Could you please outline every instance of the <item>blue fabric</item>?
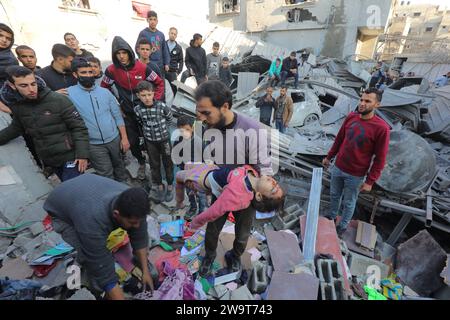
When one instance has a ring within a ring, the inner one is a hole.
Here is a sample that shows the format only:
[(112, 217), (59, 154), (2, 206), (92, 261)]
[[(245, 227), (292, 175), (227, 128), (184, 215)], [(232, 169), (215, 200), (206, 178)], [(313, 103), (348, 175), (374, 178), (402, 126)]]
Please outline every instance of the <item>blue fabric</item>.
[(441, 75), (443, 76), (438, 77), (435, 82), (435, 84), (437, 87), (441, 87), (447, 85), (449, 81), (446, 75)]
[(66, 165), (56, 168), (55, 172), (58, 177), (61, 181), (62, 182), (72, 179), (81, 175), (81, 174), (78, 170), (78, 164), (74, 167), (73, 168), (69, 167), (67, 167), (67, 163)]
[(140, 32), (136, 44), (137, 49), (137, 42), (142, 38), (146, 38), (151, 44), (152, 48), (155, 48), (155, 51), (151, 55), (150, 60), (154, 62), (158, 65), (161, 70), (164, 70), (163, 65), (170, 65), (170, 54), (166, 40), (164, 35), (161, 31), (157, 30), (156, 32), (152, 32), (149, 28), (146, 28)]
[(283, 125), (283, 121), (281, 120), (275, 120), (275, 124), (277, 131), (278, 129), (280, 133), (285, 133), (286, 131), (286, 127)]
[(330, 206), (330, 218), (335, 219), (340, 209), (342, 202), (342, 218), (339, 224), (341, 229), (346, 229), (353, 216), (360, 188), (364, 181), (364, 177), (359, 177), (353, 176), (344, 172), (334, 165), (331, 169), (330, 194), (331, 201)]
[(30, 280), (10, 280), (7, 278), (3, 278), (5, 279), (0, 279), (0, 300), (34, 300), (36, 295), (42, 286), (39, 282)]
[(107, 292), (111, 291), (111, 290), (116, 286), (117, 282), (110, 282), (112, 283), (108, 283), (104, 288), (104, 291)]
[(294, 74), (295, 73), (285, 71), (281, 71), (281, 83), (282, 87), (284, 85), (287, 78), (294, 77), (295, 82), (294, 83), (295, 88), (299, 87), (298, 86), (299, 77), (299, 73), (298, 72)]
[(117, 101), (110, 91), (95, 85), (93, 89), (88, 91), (78, 84), (68, 88), (69, 97), (85, 122), (87, 128), (89, 133), (89, 139), (91, 144), (106, 144), (116, 139), (119, 134), (118, 127), (120, 126), (124, 126), (124, 121)]

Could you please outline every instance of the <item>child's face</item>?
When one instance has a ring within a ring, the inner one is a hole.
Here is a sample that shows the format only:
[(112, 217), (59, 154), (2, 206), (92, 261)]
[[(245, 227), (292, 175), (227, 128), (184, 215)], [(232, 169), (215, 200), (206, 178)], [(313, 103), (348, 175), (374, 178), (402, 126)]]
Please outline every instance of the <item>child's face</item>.
[(229, 61), (222, 61), (222, 66), (225, 70), (226, 69), (229, 67)]
[(137, 94), (138, 97), (145, 106), (149, 107), (153, 105), (154, 99), (154, 91), (144, 90)]
[(213, 54), (217, 56), (219, 53), (219, 49), (221, 48), (217, 47), (213, 47), (212, 50)]
[(150, 45), (139, 45), (139, 49), (138, 49), (140, 57), (143, 59), (149, 59), (151, 54), (151, 49)]
[(5, 31), (1, 30), (0, 31), (0, 49), (6, 49), (10, 47), (12, 40), (12, 34), (9, 33)]
[(281, 198), (283, 195), (283, 191), (277, 182), (273, 177), (264, 175), (262, 176), (261, 176), (256, 186), (255, 190), (258, 194), (259, 193), (267, 198)]
[(182, 125), (184, 126), (180, 126), (177, 128), (181, 131), (180, 132), (184, 139), (190, 139), (192, 137), (193, 133), (193, 127), (189, 125)]
[(98, 64), (94, 62), (90, 62), (90, 65), (91, 67), (95, 77), (97, 77), (101, 75), (101, 68)]

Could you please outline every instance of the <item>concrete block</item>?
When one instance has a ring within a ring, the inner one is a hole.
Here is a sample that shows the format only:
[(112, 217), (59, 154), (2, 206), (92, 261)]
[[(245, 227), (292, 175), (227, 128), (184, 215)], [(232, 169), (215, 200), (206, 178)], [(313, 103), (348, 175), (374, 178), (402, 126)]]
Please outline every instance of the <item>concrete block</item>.
[(66, 300), (96, 300), (95, 296), (87, 289), (85, 288), (81, 288), (83, 289), (78, 290), (68, 299)]
[(298, 224), (299, 218), (296, 214), (292, 213), (286, 215), (281, 217), (276, 215), (272, 221), (273, 227), (274, 225), (275, 230), (279, 230), (294, 229), (298, 227)]
[(237, 289), (231, 292), (230, 299), (231, 300), (253, 300), (253, 296), (251, 292), (249, 291), (248, 287), (244, 285)]
[(350, 270), (351, 274), (358, 277), (362, 279), (366, 279), (370, 275), (372, 274), (371, 268), (375, 267), (380, 269), (381, 275), (381, 279), (386, 278), (389, 273), (389, 267), (385, 264), (377, 260), (369, 258), (365, 256), (355, 253), (353, 253), (351, 262), (350, 266)]
[(44, 226), (42, 222), (37, 222), (30, 226), (29, 229), (34, 237), (35, 236), (36, 236), (45, 231), (45, 230)]
[(347, 296), (345, 288), (344, 275), (341, 266), (337, 261), (330, 259), (317, 259), (317, 272), (320, 282), (320, 289), (322, 300), (346, 300)]
[(269, 279), (268, 281), (267, 270), (267, 264), (262, 263), (258, 262), (260, 263), (255, 263), (250, 277), (248, 286), (251, 292), (254, 293), (263, 293), (266, 289), (268, 285)]

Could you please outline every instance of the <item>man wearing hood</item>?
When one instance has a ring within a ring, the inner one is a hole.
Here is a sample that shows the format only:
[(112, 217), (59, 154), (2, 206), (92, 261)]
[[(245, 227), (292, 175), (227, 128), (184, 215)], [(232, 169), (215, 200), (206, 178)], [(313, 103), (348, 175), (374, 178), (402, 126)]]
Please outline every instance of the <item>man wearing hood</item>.
[(182, 74), (181, 81), (184, 83), (189, 76), (195, 76), (198, 85), (207, 80), (207, 63), (206, 52), (201, 46), (203, 42), (202, 35), (198, 34), (194, 34), (193, 38), (190, 42), (190, 47), (186, 49), (185, 63), (187, 70)]
[(8, 67), (8, 80), (12, 88), (22, 95), (23, 100), (10, 106), (14, 115), (12, 122), (8, 127), (0, 131), (0, 145), (5, 144), (26, 132), (31, 137), (39, 157), (46, 167), (51, 167), (62, 181), (68, 180), (81, 174), (86, 170), (89, 156), (89, 148), (88, 131), (81, 117), (71, 102), (66, 96), (53, 92), (45, 87), (39, 90), (35, 75), (27, 68), (19, 66)]
[(0, 89), (8, 77), (6, 72), (6, 68), (13, 65), (19, 65), (18, 61), (12, 52), (11, 49), (14, 43), (14, 33), (12, 29), (8, 26), (0, 22)]
[(89, 133), (90, 147), (90, 161), (97, 174), (111, 179), (115, 179), (120, 182), (127, 182), (128, 178), (121, 155), (121, 151), (125, 153), (130, 149), (123, 118), (121, 114), (118, 102), (109, 90), (99, 87), (95, 83), (95, 78), (93, 69), (88, 61), (84, 58), (75, 58), (72, 64), (73, 75), (78, 79), (78, 84), (68, 88), (68, 95), (83, 119), (87, 127)]
[(138, 175), (138, 179), (144, 180), (146, 176), (145, 173), (145, 159), (142, 153), (139, 137), (142, 135), (134, 112), (134, 107), (140, 102), (135, 92), (138, 83), (144, 79), (154, 84), (155, 90), (155, 99), (160, 101), (164, 93), (164, 81), (150, 65), (146, 65), (135, 58), (135, 54), (131, 47), (123, 38), (117, 36), (113, 39), (112, 46), (112, 58), (113, 64), (107, 67), (101, 86), (110, 89), (114, 85), (117, 89), (120, 106), (124, 116), (126, 131), (130, 144), (130, 148), (133, 155), (139, 163)]
[(45, 81), (47, 85), (50, 89), (59, 93), (67, 95), (67, 88), (76, 84), (77, 82), (76, 78), (72, 75), (71, 68), (71, 63), (75, 56), (75, 52), (67, 46), (62, 44), (55, 44), (52, 49), (53, 60), (50, 65), (38, 71), (37, 74)]

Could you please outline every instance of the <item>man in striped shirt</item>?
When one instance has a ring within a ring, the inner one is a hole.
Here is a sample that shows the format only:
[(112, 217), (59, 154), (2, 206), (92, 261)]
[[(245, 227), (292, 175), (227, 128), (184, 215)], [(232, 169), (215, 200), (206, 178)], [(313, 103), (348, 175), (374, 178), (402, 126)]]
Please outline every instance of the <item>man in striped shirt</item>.
[[(137, 94), (141, 102), (134, 108), (139, 125), (141, 126), (146, 148), (148, 153), (151, 171), (152, 181), (152, 189), (150, 195), (156, 202), (171, 202), (174, 196), (173, 187), (174, 176), (173, 171), (173, 163), (171, 157), (171, 150), (170, 137), (168, 127), (173, 118), (171, 110), (164, 102), (154, 100), (154, 87), (149, 81), (142, 81), (136, 86)], [(165, 192), (161, 174), (161, 158), (165, 171), (166, 179), (168, 187), (166, 194)]]

